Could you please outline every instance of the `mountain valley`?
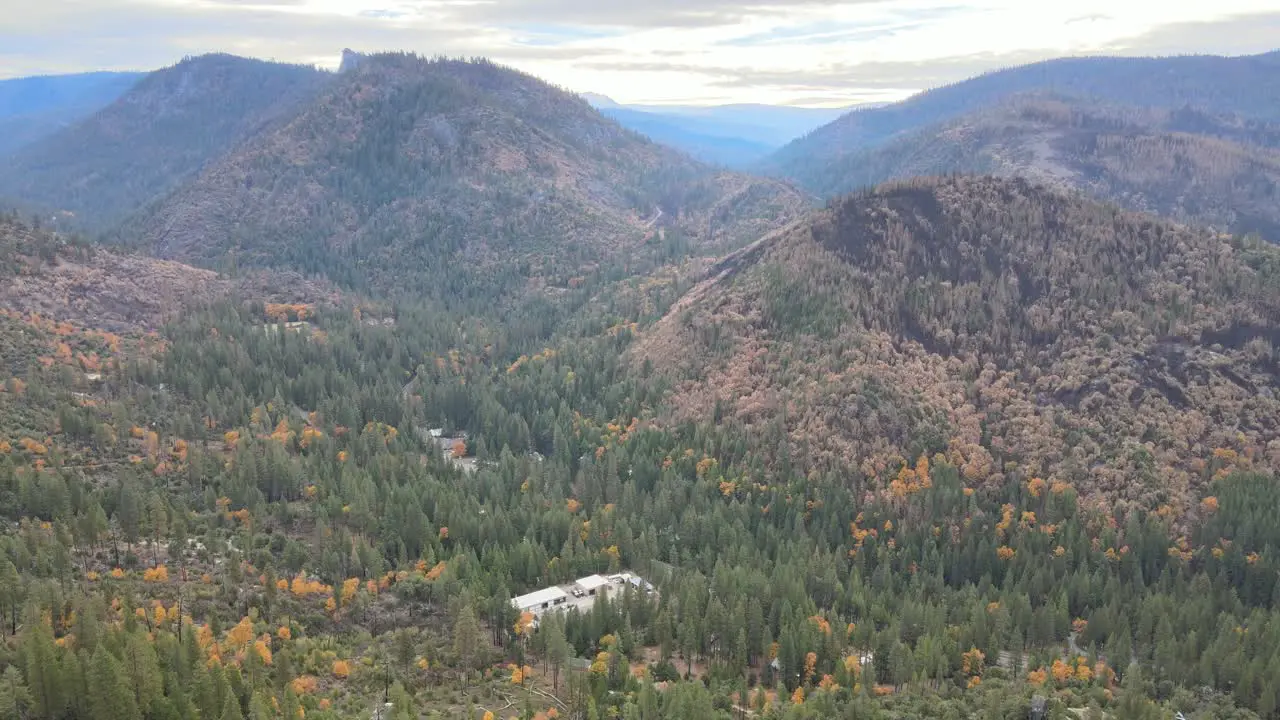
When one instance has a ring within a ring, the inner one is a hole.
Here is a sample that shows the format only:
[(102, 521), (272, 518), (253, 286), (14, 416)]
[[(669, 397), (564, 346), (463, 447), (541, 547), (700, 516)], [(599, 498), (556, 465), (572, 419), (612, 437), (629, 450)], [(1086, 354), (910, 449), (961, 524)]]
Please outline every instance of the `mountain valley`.
[(54, 119), (0, 161), (0, 197), (23, 212), (0, 214), (0, 720), (770, 720), (968, 718), (1062, 720), (1270, 720), (1280, 713), (1280, 235), (1280, 57), (1069, 58), (995, 72), (882, 107), (854, 109), (761, 159), (797, 126), (821, 115), (799, 109), (618, 107), (486, 60), (345, 51), (337, 72), (217, 54), (193, 57), (141, 77), (48, 79), (43, 93), (0, 106)]

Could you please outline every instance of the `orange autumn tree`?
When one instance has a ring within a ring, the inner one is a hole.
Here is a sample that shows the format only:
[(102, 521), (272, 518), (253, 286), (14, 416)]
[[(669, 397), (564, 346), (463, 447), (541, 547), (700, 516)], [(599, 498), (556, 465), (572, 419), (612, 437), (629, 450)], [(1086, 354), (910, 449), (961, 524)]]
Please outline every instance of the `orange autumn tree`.
[(804, 680), (806, 683), (810, 681), (816, 670), (817, 657), (816, 653), (811, 651), (806, 654), (804, 662)]
[(533, 613), (526, 611), (521, 613), (514, 625), (513, 629), (516, 635), (520, 637), (525, 637), (530, 633), (533, 625), (534, 617)]
[(981, 675), (985, 667), (985, 653), (973, 646), (970, 650), (962, 654), (962, 669), (964, 674), (974, 676)]

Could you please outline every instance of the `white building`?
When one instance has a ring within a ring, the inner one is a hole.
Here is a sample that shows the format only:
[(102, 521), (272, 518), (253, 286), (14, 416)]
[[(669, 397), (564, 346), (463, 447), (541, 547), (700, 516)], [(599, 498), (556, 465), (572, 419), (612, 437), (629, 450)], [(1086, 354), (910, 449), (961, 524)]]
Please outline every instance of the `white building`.
[(531, 612), (536, 616), (556, 606), (562, 605), (569, 599), (569, 595), (559, 587), (552, 586), (517, 597), (512, 600), (512, 604), (521, 612)]
[(520, 612), (528, 612), (533, 615), (535, 627), (539, 618), (546, 613), (576, 608), (581, 612), (589, 612), (597, 597), (606, 597), (621, 592), (628, 586), (647, 592), (653, 591), (652, 585), (633, 573), (625, 571), (620, 573), (605, 575), (595, 574), (583, 577), (564, 585), (552, 586), (513, 598), (512, 605)]

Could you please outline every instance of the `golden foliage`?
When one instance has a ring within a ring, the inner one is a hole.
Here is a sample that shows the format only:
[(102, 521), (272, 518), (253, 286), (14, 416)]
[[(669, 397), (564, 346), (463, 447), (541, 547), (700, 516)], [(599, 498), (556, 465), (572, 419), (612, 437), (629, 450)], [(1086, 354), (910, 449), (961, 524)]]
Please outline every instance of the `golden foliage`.
[(973, 646), (970, 650), (962, 654), (962, 668), (964, 673), (970, 675), (977, 675), (981, 674), (984, 668), (985, 658), (985, 654), (980, 650)]
[(534, 619), (533, 613), (526, 611), (521, 613), (514, 625), (513, 629), (516, 635), (522, 637), (527, 635), (531, 630)]
[(239, 622), (228, 631), (226, 637), (226, 644), (235, 650), (243, 647), (253, 640), (255, 635), (253, 625), (251, 619), (247, 616), (242, 618)]
[(262, 640), (256, 640), (254, 643), (254, 650), (265, 665), (271, 665), (273, 660), (272, 652), (268, 643)]

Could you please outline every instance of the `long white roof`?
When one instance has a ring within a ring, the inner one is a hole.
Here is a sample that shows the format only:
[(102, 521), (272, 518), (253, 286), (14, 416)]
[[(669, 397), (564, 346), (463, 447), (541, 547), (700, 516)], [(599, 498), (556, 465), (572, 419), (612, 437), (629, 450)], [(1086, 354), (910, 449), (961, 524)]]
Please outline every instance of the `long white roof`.
[(561, 599), (568, 598), (567, 594), (560, 588), (556, 586), (545, 588), (517, 597), (512, 600), (513, 605), (522, 608), (532, 608)]
[(578, 586), (586, 590), (593, 590), (611, 584), (608, 579), (598, 574), (594, 574), (577, 579), (575, 583)]

